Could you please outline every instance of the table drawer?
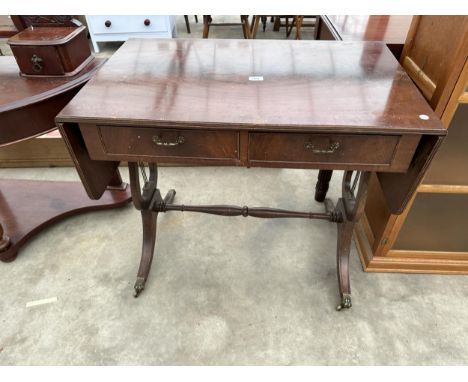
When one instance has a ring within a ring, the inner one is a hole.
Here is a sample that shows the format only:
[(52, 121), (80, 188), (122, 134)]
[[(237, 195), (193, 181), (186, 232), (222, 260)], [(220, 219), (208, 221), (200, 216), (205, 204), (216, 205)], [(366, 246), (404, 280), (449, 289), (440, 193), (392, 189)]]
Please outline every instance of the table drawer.
[[(215, 131), (201, 131), (182, 129), (167, 129), (161, 128), (101, 126), (82, 126), (82, 132), (91, 155), (104, 156), (121, 160), (143, 160), (148, 159), (163, 160), (169, 163), (178, 163), (183, 160), (192, 159), (215, 161), (236, 161), (239, 157), (239, 136), (237, 132)], [(100, 147), (95, 147), (95, 138), (100, 141)]]
[[(286, 133), (251, 133), (249, 137), (249, 162), (253, 165), (272, 164), (277, 163), (287, 167), (295, 167), (301, 163), (306, 167), (320, 164), (331, 165), (337, 168), (352, 164), (367, 167), (389, 167), (393, 162), (401, 136), (376, 135), (316, 134)], [(411, 158), (408, 158), (403, 167), (407, 167)]]
[(156, 32), (162, 32), (168, 30), (168, 27), (165, 16), (150, 16), (136, 15), (134, 16), (88, 16), (87, 20), (91, 25), (91, 29), (94, 34), (108, 34), (133, 33)]

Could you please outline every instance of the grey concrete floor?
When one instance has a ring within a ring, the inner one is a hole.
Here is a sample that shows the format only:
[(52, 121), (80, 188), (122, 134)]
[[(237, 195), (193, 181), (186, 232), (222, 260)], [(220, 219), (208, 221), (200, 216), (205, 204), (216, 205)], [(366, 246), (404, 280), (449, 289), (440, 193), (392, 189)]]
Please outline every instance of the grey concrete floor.
[[(44, 231), (23, 248), (15, 263), (0, 263), (0, 365), (298, 365), (443, 365), (468, 364), (468, 282), (464, 276), (373, 274), (363, 272), (354, 245), (352, 249), (351, 277), (353, 293), (353, 309), (339, 313), (334, 310), (338, 300), (335, 261), (336, 226), (328, 222), (287, 219), (230, 218), (175, 212), (160, 216), (155, 258), (146, 290), (137, 300), (131, 296), (141, 250), (141, 224), (138, 212), (129, 205), (117, 210), (89, 213), (67, 219)], [(301, 170), (177, 167), (160, 168), (160, 187), (164, 193), (169, 187), (178, 190), (176, 200), (181, 203), (222, 203), (272, 206), (302, 210), (319, 210), (324, 207), (312, 200), (317, 172)], [(0, 169), (0, 178), (16, 178), (79, 181), (73, 168), (50, 169)], [(201, 25), (190, 16), (192, 35), (187, 35), (182, 16), (177, 17), (178, 37), (201, 38)], [(240, 27), (219, 27), (212, 30), (210, 38), (242, 38)], [(340, 190), (340, 173), (335, 173), (329, 194), (336, 201)], [(284, 38), (284, 32), (273, 32), (270, 22), (265, 33), (259, 32), (258, 38)], [(120, 43), (101, 44), (101, 56), (110, 56)], [(57, 297), (57, 302), (28, 308), (27, 302)], [(313, 29), (304, 30), (303, 39), (312, 39)], [(236, 17), (218, 16), (215, 21), (232, 21)], [(9, 50), (1, 40), (0, 47), (7, 55)], [(128, 178), (127, 169), (122, 169), (123, 176)]]
[[(353, 309), (342, 312), (335, 311), (338, 298), (335, 264), (336, 227), (329, 222), (288, 219), (227, 218), (200, 214), (174, 212), (160, 215), (154, 264), (146, 289), (138, 299), (132, 298), (132, 288), (139, 262), (141, 233), (139, 213), (130, 205), (117, 210), (89, 213), (70, 218), (46, 230), (25, 246), (14, 263), (0, 263), (1, 316), (0, 345), (0, 364), (5, 365), (288, 365), (366, 365), (467, 364), (468, 310), (466, 303), (468, 284), (464, 276), (373, 274), (362, 272), (354, 245), (352, 251)], [(225, 203), (274, 206), (304, 210), (319, 210), (323, 207), (312, 199), (317, 171), (237, 168), (162, 167), (160, 171), (160, 188), (164, 192), (173, 186), (178, 192), (175, 200), (181, 203)], [(79, 180), (73, 168), (49, 169), (1, 169), (0, 178)], [(333, 178), (329, 195), (335, 199), (339, 196), (340, 173)], [(27, 302), (56, 297), (55, 303), (26, 308)], [(127, 170), (122, 168), (123, 177), (128, 178)]]

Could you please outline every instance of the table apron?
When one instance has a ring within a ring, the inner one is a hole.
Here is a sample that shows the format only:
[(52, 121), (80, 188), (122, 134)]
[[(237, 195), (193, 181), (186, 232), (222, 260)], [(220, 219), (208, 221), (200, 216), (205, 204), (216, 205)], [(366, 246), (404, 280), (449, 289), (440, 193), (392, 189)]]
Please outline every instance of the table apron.
[(131, 126), (115, 126), (88, 124), (81, 123), (80, 128), (90, 157), (95, 160), (163, 163), (185, 165), (216, 165), (283, 168), (352, 170), (390, 172), (404, 172), (408, 169), (421, 136), (417, 135), (366, 134), (360, 133), (331, 133), (262, 131), (195, 129), (183, 129)]

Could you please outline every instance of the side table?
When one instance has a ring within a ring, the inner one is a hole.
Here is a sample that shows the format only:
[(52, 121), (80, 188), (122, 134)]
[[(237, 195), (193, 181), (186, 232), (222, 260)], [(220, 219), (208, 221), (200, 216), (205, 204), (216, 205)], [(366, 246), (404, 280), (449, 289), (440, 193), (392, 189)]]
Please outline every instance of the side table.
[[(0, 260), (6, 262), (14, 260), (20, 248), (29, 239), (46, 227), (66, 217), (87, 211), (119, 207), (129, 202), (131, 197), (127, 185), (121, 181), (120, 175), (116, 169), (101, 200), (90, 200), (79, 182), (62, 182), (0, 179)], [(3, 55), (0, 59), (0, 148), (18, 142), (55, 130), (54, 118), (79, 90), (103, 64), (106, 60), (95, 59), (77, 75), (68, 78), (62, 77), (25, 78), (20, 76), (14, 57)]]

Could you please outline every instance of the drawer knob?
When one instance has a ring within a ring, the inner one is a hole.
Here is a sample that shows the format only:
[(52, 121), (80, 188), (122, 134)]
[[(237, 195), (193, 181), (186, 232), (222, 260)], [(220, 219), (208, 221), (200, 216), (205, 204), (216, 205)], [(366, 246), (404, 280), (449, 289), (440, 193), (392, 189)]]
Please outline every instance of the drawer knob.
[(318, 154), (332, 154), (336, 152), (340, 146), (339, 142), (331, 142), (328, 148), (318, 148), (315, 146), (310, 142), (305, 142), (304, 147), (305, 145), (305, 149), (312, 150), (313, 153)]
[(43, 68), (42, 64), (43, 60), (43, 59), (35, 54), (31, 57), (31, 64), (32, 62), (33, 70), (36, 72), (40, 72)]
[(158, 146), (169, 146), (171, 147), (180, 145), (184, 143), (185, 142), (185, 138), (182, 136), (181, 135), (177, 137), (175, 141), (171, 142), (167, 141), (163, 141), (162, 137), (158, 135), (159, 136), (153, 136), (152, 141)]
[(151, 22), (149, 19), (145, 19), (144, 21), (144, 25), (147, 26), (148, 26), (152, 23)]
[(111, 25), (112, 24), (110, 20), (106, 20), (105, 23), (104, 23), (107, 28), (109, 28)]

